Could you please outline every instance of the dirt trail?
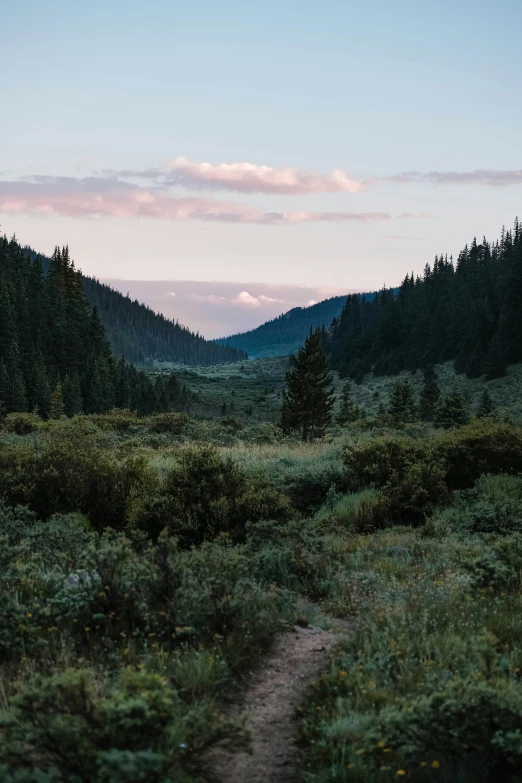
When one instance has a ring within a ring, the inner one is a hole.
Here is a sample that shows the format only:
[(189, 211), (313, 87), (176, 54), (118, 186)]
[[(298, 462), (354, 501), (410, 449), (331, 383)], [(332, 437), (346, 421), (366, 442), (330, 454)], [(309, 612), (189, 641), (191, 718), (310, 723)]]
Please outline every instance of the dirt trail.
[[(239, 704), (234, 705), (234, 714), (240, 713), (247, 716), (247, 724), (252, 736), (252, 755), (245, 752), (232, 753), (224, 749), (216, 749), (212, 752), (210, 762), (216, 780), (220, 783), (297, 783), (297, 764), (299, 751), (291, 744), (296, 732), (295, 713), (306, 689), (327, 665), (331, 648), (339, 639), (342, 633), (331, 633), (312, 626), (301, 628), (296, 626), (280, 634), (271, 652), (252, 676), (252, 681), (240, 696)], [(340, 632), (349, 630), (351, 624), (336, 620)]]

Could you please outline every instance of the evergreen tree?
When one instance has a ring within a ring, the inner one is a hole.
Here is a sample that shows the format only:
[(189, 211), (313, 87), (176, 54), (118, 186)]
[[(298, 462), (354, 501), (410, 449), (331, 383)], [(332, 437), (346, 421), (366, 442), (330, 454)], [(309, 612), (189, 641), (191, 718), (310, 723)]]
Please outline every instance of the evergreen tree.
[(440, 399), (441, 393), (438, 383), (438, 379), (433, 365), (429, 365), (424, 371), (424, 384), (420, 395), (419, 414), (422, 421), (433, 421), (437, 412), (437, 407)]
[(349, 295), (340, 316), (334, 320), (329, 338), (329, 349), (332, 365), (342, 377), (357, 379), (372, 370), (377, 374), (392, 374), (453, 360), (457, 372), (464, 372), (470, 377), (478, 377), (486, 372), (487, 378), (501, 377), (509, 364), (522, 361), (522, 232), (517, 220), (513, 231), (503, 231), (501, 241), (493, 244), (475, 240), (461, 251), (455, 264), (445, 256), (436, 256), (432, 266), (427, 265), (421, 277), (407, 276), (397, 291), (385, 290), (372, 297)]
[(404, 423), (414, 421), (416, 417), (416, 409), (413, 386), (410, 378), (400, 378), (395, 381), (389, 405), (389, 413), (397, 423)]
[(280, 425), (285, 433), (299, 432), (304, 442), (324, 435), (331, 420), (334, 397), (332, 389), (332, 376), (329, 370), (326, 356), (323, 349), (323, 337), (320, 330), (311, 331), (303, 346), (299, 351), (293, 363), (293, 368), (285, 374), (286, 387), (283, 392), (283, 402)]
[(336, 421), (342, 426), (348, 423), (355, 421), (359, 418), (359, 411), (352, 395), (352, 388), (350, 382), (348, 381), (344, 383), (341, 394), (340, 406)]
[(444, 397), (439, 405), (435, 419), (435, 424), (440, 427), (449, 428), (465, 425), (469, 422), (469, 403), (466, 397), (458, 388), (454, 388), (453, 391)]
[(58, 382), (55, 387), (52, 393), (50, 401), (50, 408), (49, 417), (52, 419), (60, 419), (65, 415), (65, 411), (62, 388), (62, 384)]
[(83, 408), (80, 380), (78, 375), (76, 374), (66, 376), (62, 386), (64, 411), (66, 415), (71, 417), (82, 412)]
[(485, 418), (494, 415), (495, 407), (491, 396), (487, 388), (485, 387), (482, 393), (477, 410), (476, 414), (478, 418)]

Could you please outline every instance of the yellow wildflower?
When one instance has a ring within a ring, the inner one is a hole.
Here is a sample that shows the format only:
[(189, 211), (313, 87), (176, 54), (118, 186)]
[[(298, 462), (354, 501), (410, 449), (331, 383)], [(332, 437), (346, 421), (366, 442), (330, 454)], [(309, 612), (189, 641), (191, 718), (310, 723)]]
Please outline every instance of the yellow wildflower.
[(433, 760), (431, 766), (433, 767), (431, 768), (438, 769), (440, 766), (440, 762), (437, 760)]

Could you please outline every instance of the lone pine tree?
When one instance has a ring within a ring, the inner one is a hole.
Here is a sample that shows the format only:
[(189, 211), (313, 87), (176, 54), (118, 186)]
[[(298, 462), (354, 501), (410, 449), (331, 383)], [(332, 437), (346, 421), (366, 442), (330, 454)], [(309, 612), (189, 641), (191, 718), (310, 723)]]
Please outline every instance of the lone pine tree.
[(353, 398), (351, 382), (347, 381), (343, 386), (341, 394), (340, 406), (337, 417), (337, 421), (341, 426), (348, 423), (356, 421), (359, 417), (359, 410)]
[(410, 422), (415, 420), (416, 416), (416, 409), (413, 386), (409, 378), (400, 378), (395, 382), (390, 399), (389, 412), (396, 422)]
[(329, 370), (328, 363), (323, 347), (324, 337), (319, 330), (311, 331), (294, 360), (292, 369), (287, 372), (285, 377), (286, 387), (283, 392), (283, 401), (280, 426), (285, 433), (299, 432), (303, 440), (307, 441), (325, 434), (327, 428), (331, 421), (334, 396), (332, 389), (332, 376)]

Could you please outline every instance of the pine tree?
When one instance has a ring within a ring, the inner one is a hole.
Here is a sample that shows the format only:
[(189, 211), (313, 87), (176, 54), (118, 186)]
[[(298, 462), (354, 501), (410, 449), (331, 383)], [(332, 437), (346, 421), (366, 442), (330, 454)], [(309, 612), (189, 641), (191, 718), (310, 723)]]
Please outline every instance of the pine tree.
[(469, 403), (465, 395), (461, 393), (458, 388), (454, 388), (453, 391), (444, 397), (439, 405), (435, 419), (435, 424), (440, 427), (449, 428), (465, 425), (469, 422)]
[(62, 385), (63, 399), (64, 409), (67, 416), (71, 417), (82, 412), (83, 406), (80, 381), (78, 375), (75, 374), (71, 376), (67, 375)]
[(491, 396), (487, 388), (484, 388), (483, 392), (480, 399), (476, 414), (478, 418), (484, 418), (488, 417), (493, 416), (495, 411), (495, 407)]
[(60, 419), (65, 415), (65, 411), (62, 388), (62, 384), (58, 382), (55, 387), (51, 395), (49, 417), (52, 419)]
[(420, 395), (419, 414), (422, 421), (433, 421), (436, 415), (438, 402), (439, 403), (441, 392), (438, 383), (438, 379), (433, 365), (429, 365), (424, 371), (424, 384)]
[(389, 412), (395, 421), (399, 423), (404, 423), (414, 421), (416, 417), (416, 409), (413, 386), (409, 378), (400, 378), (395, 381), (389, 405)]
[(355, 421), (359, 418), (359, 411), (352, 395), (352, 388), (350, 383), (348, 380), (343, 386), (341, 394), (340, 408), (337, 417), (337, 422), (342, 426), (348, 423)]
[(307, 441), (324, 435), (331, 420), (334, 397), (332, 389), (332, 376), (329, 370), (326, 356), (323, 349), (323, 337), (320, 330), (311, 331), (303, 346), (299, 351), (293, 363), (293, 368), (285, 374), (286, 387), (283, 392), (283, 401), (280, 426), (285, 433), (299, 432), (303, 440)]
[(27, 411), (28, 404), (24, 379), (21, 370), (17, 369), (13, 374), (10, 383), (10, 394), (7, 401), (7, 406), (10, 411), (22, 412)]

